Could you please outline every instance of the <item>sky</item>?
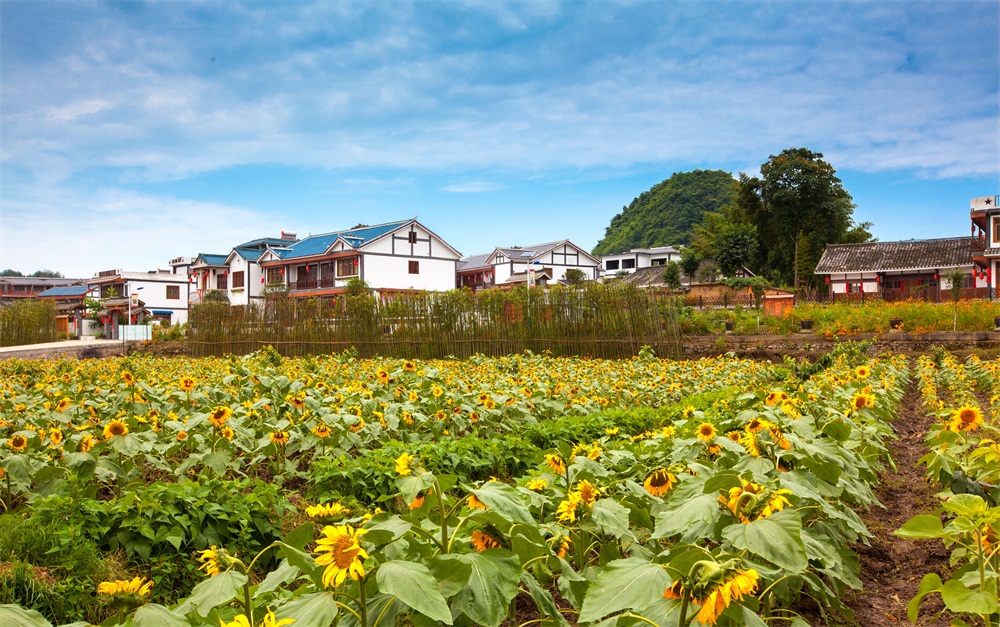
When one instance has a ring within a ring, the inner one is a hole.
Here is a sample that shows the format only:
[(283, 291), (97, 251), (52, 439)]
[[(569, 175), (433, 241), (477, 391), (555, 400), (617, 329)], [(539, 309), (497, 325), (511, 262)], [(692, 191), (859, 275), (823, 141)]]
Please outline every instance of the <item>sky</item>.
[(243, 241), (291, 230), (301, 236), (415, 217), (466, 256), (508, 246), (569, 239), (589, 251), (625, 204), (674, 173), (706, 168), (756, 174), (763, 162), (787, 148), (804, 147), (824, 154), (856, 202), (854, 220), (871, 222), (880, 241), (967, 235), (969, 199), (1000, 192), (1000, 2), (920, 1), (860, 2), (595, 1), (241, 2), (227, 1), (98, 2), (0, 0), (0, 266), (28, 273), (44, 268), (83, 278), (108, 269), (143, 271), (167, 267), (173, 257), (226, 252)]

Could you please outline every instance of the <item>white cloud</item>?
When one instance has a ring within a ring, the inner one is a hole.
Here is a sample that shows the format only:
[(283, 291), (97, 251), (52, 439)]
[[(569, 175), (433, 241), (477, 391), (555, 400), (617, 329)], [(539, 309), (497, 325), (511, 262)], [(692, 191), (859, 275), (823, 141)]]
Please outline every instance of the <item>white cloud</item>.
[(484, 181), (470, 181), (462, 183), (448, 185), (441, 188), (443, 191), (455, 193), (480, 193), (498, 191), (505, 189), (504, 185), (496, 183)]

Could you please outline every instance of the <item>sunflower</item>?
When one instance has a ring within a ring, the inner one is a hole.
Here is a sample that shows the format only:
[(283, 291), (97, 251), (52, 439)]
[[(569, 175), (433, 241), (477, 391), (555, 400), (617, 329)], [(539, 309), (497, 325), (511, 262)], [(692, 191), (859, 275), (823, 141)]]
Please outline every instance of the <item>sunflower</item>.
[(566, 466), (565, 462), (561, 456), (557, 454), (549, 454), (545, 455), (545, 462), (554, 473), (559, 474), (564, 474), (566, 471)]
[(233, 410), (227, 406), (220, 406), (213, 409), (208, 418), (210, 423), (217, 428), (223, 428), (233, 413)]
[(615, 435), (619, 433), (619, 428), (620, 427), (617, 426), (613, 427), (605, 428), (605, 434), (611, 436), (611, 435)]
[(490, 509), (478, 499), (475, 494), (470, 494), (467, 500), (467, 507), (471, 510), (485, 510)]
[(389, 374), (385, 369), (379, 368), (376, 373), (377, 379), (384, 384), (388, 382), (390, 377), (389, 378)]
[(395, 460), (395, 469), (398, 475), (403, 476), (408, 476), (413, 472), (411, 467), (414, 460), (414, 457), (408, 453), (404, 452)]
[(271, 433), (269, 437), (271, 442), (279, 446), (284, 446), (289, 440), (289, 436), (288, 432), (279, 429)]
[[(267, 614), (263, 616), (262, 621), (258, 627), (281, 627), (295, 622), (295, 619), (287, 618), (278, 620), (272, 610), (268, 609)], [(247, 617), (243, 614), (239, 614), (234, 617), (233, 621), (226, 623), (220, 619), (220, 623), (221, 627), (253, 627)]]
[(437, 420), (441, 421), (446, 419), (447, 418), (447, 414), (445, 411), (441, 410), (437, 410), (434, 415)]
[(441, 387), (436, 385), (432, 389), (432, 395), (436, 398), (442, 396), (444, 391)]
[(324, 504), (307, 507), (306, 513), (311, 519), (332, 520), (338, 519), (349, 513), (349, 509), (339, 502), (335, 502), (328, 504)]
[(415, 363), (411, 361), (405, 361), (403, 365), (404, 370), (411, 372), (415, 371), (416, 369)]
[(650, 494), (657, 497), (662, 496), (671, 490), (676, 483), (676, 477), (665, 469), (660, 469), (653, 472), (645, 481), (643, 485)]
[(136, 380), (134, 376), (128, 371), (123, 371), (122, 376), (125, 383), (130, 386), (134, 384)]
[(326, 566), (322, 578), (323, 584), (327, 587), (336, 587), (344, 583), (348, 576), (355, 581), (364, 576), (363, 560), (369, 556), (360, 545), (360, 537), (368, 531), (361, 529), (354, 529), (348, 525), (343, 526), (325, 526), (321, 532), (322, 537), (316, 541), (316, 563), (321, 566)]
[(948, 430), (959, 432), (971, 432), (983, 425), (984, 420), (982, 411), (978, 407), (970, 405), (966, 405), (958, 408), (952, 413), (948, 426)]
[(129, 433), (129, 430), (126, 424), (122, 421), (116, 419), (107, 424), (104, 428), (103, 433), (105, 440), (115, 436), (121, 436)]
[(600, 491), (587, 480), (582, 480), (578, 482), (576, 491), (579, 495), (581, 501), (588, 505), (592, 505), (600, 495)]
[(744, 595), (751, 594), (756, 590), (759, 577), (755, 569), (738, 572), (726, 579), (703, 598), (697, 601), (702, 606), (695, 619), (706, 625), (714, 625), (719, 616), (733, 600), (740, 601)]
[(474, 549), (479, 552), (494, 548), (499, 548), (503, 546), (501, 541), (488, 531), (481, 530), (473, 530), (470, 542)]
[(529, 480), (525, 486), (529, 490), (539, 492), (543, 491), (548, 485), (548, 481), (542, 478), (535, 478), (530, 480)]
[(286, 401), (298, 409), (301, 410), (305, 408), (305, 403), (304, 399), (298, 396), (292, 395), (286, 396)]
[(185, 377), (180, 380), (179, 386), (182, 390), (186, 392), (190, 392), (194, 388), (195, 384), (195, 380), (190, 377)]
[(59, 446), (63, 440), (64, 437), (61, 429), (56, 428), (52, 428), (49, 432), (49, 438), (52, 446)]
[(320, 438), (325, 438), (330, 436), (331, 432), (330, 428), (325, 424), (319, 424), (312, 429), (312, 433), (316, 436)]
[(875, 401), (874, 397), (863, 392), (859, 392), (852, 397), (851, 406), (851, 410), (858, 410), (875, 406)]
[(411, 511), (421, 508), (424, 504), (426, 496), (426, 494), (424, 491), (420, 491), (414, 499), (408, 506)]
[(151, 593), (151, 589), (154, 581), (148, 580), (144, 577), (136, 577), (131, 580), (124, 580), (106, 581), (99, 584), (97, 592), (102, 595), (116, 596), (117, 595), (135, 595), (139, 597), (148, 597)]
[(221, 432), (222, 437), (226, 439), (231, 441), (234, 436), (234, 430), (229, 427), (224, 427)]
[(26, 438), (22, 435), (15, 435), (7, 440), (8, 446), (17, 452), (21, 452), (25, 450), (28, 442)]
[(60, 412), (64, 412), (69, 408), (71, 404), (71, 399), (64, 397), (57, 403), (56, 407), (56, 411)]
[(566, 536), (561, 536), (557, 541), (554, 546), (555, 551), (558, 558), (563, 559), (565, 558), (572, 543), (571, 539)]
[(768, 393), (765, 399), (765, 403), (767, 406), (771, 406), (775, 405), (781, 401), (782, 392), (774, 391)]
[(208, 549), (201, 551), (198, 560), (203, 563), (199, 568), (199, 570), (204, 570), (208, 576), (213, 577), (221, 572), (218, 561), (219, 557), (217, 547), (214, 545)]
[(706, 422), (707, 423), (701, 423), (697, 428), (697, 438), (708, 444), (715, 438), (717, 431), (714, 425)]
[(580, 493), (574, 492), (570, 492), (565, 500), (558, 505), (556, 512), (557, 519), (562, 522), (575, 522), (578, 508), (581, 501)]
[(89, 434), (85, 434), (81, 439), (79, 444), (78, 451), (81, 452), (89, 452), (96, 445), (96, 440), (93, 435)]
[(871, 369), (867, 366), (863, 365), (859, 366), (855, 369), (855, 376), (859, 379), (867, 378), (871, 373)]

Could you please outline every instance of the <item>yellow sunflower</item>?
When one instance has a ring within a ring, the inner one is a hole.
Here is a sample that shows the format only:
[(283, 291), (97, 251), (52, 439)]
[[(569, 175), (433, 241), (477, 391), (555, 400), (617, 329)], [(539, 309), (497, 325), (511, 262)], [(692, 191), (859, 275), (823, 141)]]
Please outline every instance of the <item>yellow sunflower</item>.
[(408, 453), (404, 452), (395, 461), (395, 469), (398, 475), (403, 476), (408, 476), (413, 472), (411, 467), (414, 460), (414, 457)]
[(875, 398), (871, 395), (863, 392), (859, 392), (852, 397), (851, 406), (851, 410), (858, 410), (875, 406)]
[(116, 436), (121, 436), (129, 433), (129, 430), (126, 424), (120, 420), (113, 420), (104, 427), (103, 434), (106, 440)]
[(572, 543), (571, 539), (566, 536), (561, 536), (557, 541), (554, 546), (557, 557), (561, 559), (565, 558)]
[(208, 419), (211, 424), (217, 428), (223, 428), (233, 413), (233, 410), (227, 406), (221, 406), (214, 408), (210, 414)]
[(136, 595), (140, 597), (148, 597), (151, 593), (151, 589), (154, 581), (148, 580), (144, 577), (136, 577), (131, 580), (124, 580), (106, 581), (99, 584), (97, 592), (101, 595)]
[(525, 487), (529, 490), (537, 492), (543, 491), (548, 485), (548, 481), (542, 478), (535, 478), (528, 481)]
[(325, 526), (321, 533), (322, 537), (316, 541), (316, 564), (326, 566), (322, 578), (323, 584), (329, 588), (336, 587), (344, 583), (348, 576), (355, 581), (364, 576), (363, 560), (369, 556), (360, 545), (360, 537), (368, 531), (361, 529), (355, 529), (348, 525), (341, 526)]
[(503, 546), (501, 541), (488, 531), (480, 530), (476, 529), (472, 533), (470, 542), (474, 549), (479, 552), (494, 548), (499, 548)]
[(80, 452), (88, 452), (93, 449), (96, 443), (96, 440), (94, 436), (90, 434), (86, 434), (81, 438), (78, 450)]
[(677, 482), (676, 477), (665, 469), (660, 469), (655, 471), (645, 480), (644, 485), (645, 489), (653, 496), (661, 496), (669, 492)]
[(27, 438), (22, 435), (15, 435), (7, 440), (8, 446), (17, 452), (21, 452), (25, 450), (27, 446), (28, 442)]
[(56, 407), (56, 411), (60, 412), (64, 412), (69, 408), (71, 404), (71, 399), (64, 397), (57, 403)]
[(970, 405), (966, 405), (958, 408), (952, 413), (948, 426), (948, 430), (959, 432), (970, 432), (975, 430), (982, 426), (984, 421), (983, 413), (978, 407)]
[(714, 625), (721, 614), (732, 601), (741, 601), (744, 595), (752, 594), (756, 590), (759, 577), (755, 569), (738, 572), (726, 579), (701, 599), (697, 600), (701, 606), (695, 620), (707, 625)]
[(470, 494), (467, 500), (467, 507), (471, 510), (486, 510), (489, 508), (477, 498), (475, 494)]
[(716, 435), (717, 431), (714, 425), (706, 422), (707, 423), (701, 423), (697, 428), (697, 437), (704, 442), (708, 443), (712, 442)]
[(562, 501), (558, 506), (556, 512), (556, 516), (559, 521), (572, 523), (576, 521), (578, 507), (581, 501), (580, 495), (576, 492), (570, 492), (566, 500)]
[(306, 514), (313, 519), (327, 520), (331, 521), (342, 517), (349, 513), (349, 509), (339, 502), (334, 502), (329, 504), (323, 504), (307, 507)]
[(271, 433), (269, 437), (270, 437), (271, 442), (279, 446), (284, 446), (289, 440), (289, 436), (288, 432), (279, 429)]
[(566, 467), (565, 462), (559, 454), (548, 454), (544, 456), (545, 462), (554, 473), (559, 474), (564, 474), (566, 471)]
[(199, 570), (204, 570), (208, 576), (213, 577), (221, 572), (218, 561), (219, 557), (217, 547), (214, 545), (208, 549), (201, 551), (201, 552), (198, 558), (202, 564), (199, 568)]
[(331, 432), (330, 428), (325, 424), (319, 424), (312, 429), (312, 433), (316, 436), (321, 438), (325, 438), (330, 436)]
[(179, 386), (182, 390), (186, 392), (190, 392), (194, 388), (195, 384), (195, 380), (190, 377), (185, 377), (180, 380)]
[(576, 491), (579, 495), (581, 501), (588, 505), (592, 505), (600, 495), (600, 491), (587, 480), (582, 480), (578, 482)]

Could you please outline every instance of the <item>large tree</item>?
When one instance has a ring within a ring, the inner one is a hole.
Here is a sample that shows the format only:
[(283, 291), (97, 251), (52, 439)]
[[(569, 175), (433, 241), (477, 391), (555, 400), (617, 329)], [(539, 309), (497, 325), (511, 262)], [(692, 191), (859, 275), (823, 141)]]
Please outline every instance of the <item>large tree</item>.
[(757, 265), (760, 272), (772, 278), (797, 286), (805, 273), (803, 260), (818, 260), (827, 244), (870, 239), (869, 224), (853, 225), (852, 216), (855, 204), (831, 165), (823, 160), (823, 154), (803, 148), (785, 149), (762, 165), (760, 178), (742, 175), (736, 201), (750, 223), (756, 227), (759, 241), (767, 243), (758, 250)]

